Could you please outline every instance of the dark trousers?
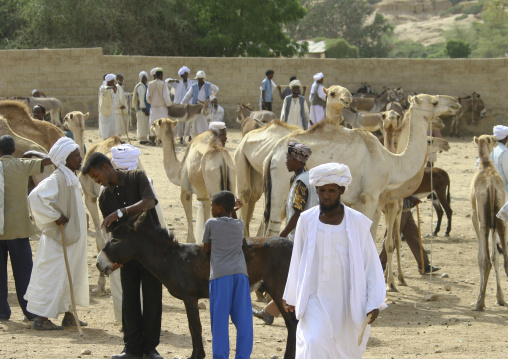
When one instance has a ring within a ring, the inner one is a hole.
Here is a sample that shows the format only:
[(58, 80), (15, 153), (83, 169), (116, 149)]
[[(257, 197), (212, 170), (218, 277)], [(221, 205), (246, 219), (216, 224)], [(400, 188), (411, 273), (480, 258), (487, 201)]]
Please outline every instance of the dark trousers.
[(7, 263), (10, 254), (10, 258), (15, 284), (18, 302), (24, 314), (27, 318), (32, 319), (37, 316), (27, 311), (27, 301), (23, 298), (26, 292), (30, 280), (33, 263), (32, 260), (32, 253), (29, 238), (19, 238), (11, 240), (0, 240), (0, 319), (10, 319), (11, 311), (7, 300), (8, 296)]
[[(419, 243), (418, 232), (418, 228), (410, 211), (406, 212), (403, 212), (401, 216), (400, 230), (413, 255), (415, 259), (418, 264), (418, 268), (421, 269), (421, 260)], [(382, 250), (380, 254), (380, 259), (384, 269), (387, 259), (387, 255), (383, 241), (383, 246)], [(424, 266), (429, 265), (429, 261), (428, 256), (425, 250), (423, 250)]]
[(272, 111), (272, 102), (264, 102), (266, 103), (262, 104), (263, 110)]
[[(161, 282), (136, 260), (131, 260), (122, 267), (121, 272), (121, 280), (123, 292), (122, 303), (122, 321), (124, 333), (124, 351), (128, 353), (140, 355), (147, 354), (158, 346), (160, 338), (162, 307), (162, 286)], [(143, 296), (143, 308), (141, 308), (140, 289), (140, 283)]]

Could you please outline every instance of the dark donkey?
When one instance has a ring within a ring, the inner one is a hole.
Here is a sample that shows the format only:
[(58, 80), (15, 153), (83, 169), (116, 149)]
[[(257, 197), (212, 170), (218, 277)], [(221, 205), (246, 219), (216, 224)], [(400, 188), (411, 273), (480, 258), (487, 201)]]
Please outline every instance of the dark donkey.
[[(141, 215), (136, 222), (132, 220), (121, 225), (114, 231), (112, 238), (98, 255), (97, 260), (97, 266), (100, 271), (107, 274), (111, 273), (111, 263), (123, 264), (131, 260), (137, 260), (165, 285), (171, 295), (184, 301), (192, 339), (193, 350), (190, 359), (200, 359), (205, 357), (202, 338), (202, 328), (199, 315), (198, 298), (209, 298), (209, 282), (210, 258), (203, 252), (203, 247), (195, 244), (181, 244), (175, 239), (173, 234), (161, 229), (155, 230), (143, 224), (145, 215)], [(294, 313), (287, 313), (283, 310), (282, 299), (290, 263), (292, 251), (292, 242), (284, 238), (249, 238), (244, 241), (243, 250), (247, 265), (249, 280), (251, 286), (263, 280), (266, 286), (266, 290), (276, 303), (283, 316), (288, 332), (286, 348), (284, 359), (295, 358), (296, 331), (297, 321)]]

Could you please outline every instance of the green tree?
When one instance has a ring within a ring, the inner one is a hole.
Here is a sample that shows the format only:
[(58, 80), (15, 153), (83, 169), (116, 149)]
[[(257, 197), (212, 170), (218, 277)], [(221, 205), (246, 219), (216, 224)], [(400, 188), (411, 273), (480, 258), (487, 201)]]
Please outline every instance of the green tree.
[(327, 41), (327, 48), (325, 54), (327, 58), (359, 58), (359, 52), (358, 48), (349, 44), (346, 40), (342, 39), (335, 39)]
[(449, 40), (446, 44), (446, 52), (450, 58), (468, 58), (471, 53), (471, 48), (470, 44), (461, 40)]
[(16, 43), (15, 39), (17, 31), (27, 24), (23, 18), (20, 9), (21, 4), (21, 0), (2, 0), (0, 3), (0, 48), (16, 48)]

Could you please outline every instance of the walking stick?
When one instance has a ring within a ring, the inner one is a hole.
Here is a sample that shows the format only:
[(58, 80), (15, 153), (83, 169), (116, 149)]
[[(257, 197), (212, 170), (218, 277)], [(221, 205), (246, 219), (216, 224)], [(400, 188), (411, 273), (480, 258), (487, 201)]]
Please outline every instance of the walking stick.
[(421, 234), (421, 230), (420, 217), (419, 206), (420, 205), (416, 204), (417, 213), (418, 229), (418, 233), (419, 245), (421, 262), (421, 266), (420, 273), (423, 274), (424, 274), (425, 270), (425, 267), (423, 253), (422, 239)]
[(372, 313), (369, 313), (362, 326), (361, 329), (358, 340), (358, 346), (360, 346), (362, 342), (364, 334), (366, 327), (371, 319), (372, 317)]
[(67, 248), (63, 226), (62, 223), (59, 227), (62, 239), (62, 243), (65, 263), (66, 267), (70, 290), (72, 307), (75, 321), (77, 326), (78, 331), (81, 337), (85, 336), (84, 335), (81, 327), (76, 308), (72, 281), (72, 277), (70, 271), (68, 259), (67, 254)]
[(127, 126), (127, 122), (124, 115), (124, 109), (121, 109), (122, 113), (122, 119), (124, 124), (125, 132), (127, 139), (129, 143), (129, 144), (133, 145), (132, 144), (129, 137)]

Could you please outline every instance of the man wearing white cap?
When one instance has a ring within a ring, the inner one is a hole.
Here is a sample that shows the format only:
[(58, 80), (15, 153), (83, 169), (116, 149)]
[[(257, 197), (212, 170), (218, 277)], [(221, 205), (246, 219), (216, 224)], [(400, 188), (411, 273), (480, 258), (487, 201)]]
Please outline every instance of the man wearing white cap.
[(223, 121), (211, 121), (209, 125), (209, 130), (213, 132), (220, 141), (224, 148), (227, 140), (227, 129)]
[(128, 103), (124, 88), (123, 89), (124, 76), (120, 73), (116, 75), (116, 85), (117, 91), (115, 95), (115, 134), (118, 136), (127, 136), (129, 121)]
[[(33, 321), (33, 328), (37, 330), (50, 330), (61, 329), (65, 326), (76, 326), (75, 318), (71, 311), (71, 296), (67, 274), (65, 269), (63, 240), (58, 227), (63, 225), (67, 253), (74, 291), (75, 305), (89, 306), (88, 268), (87, 263), (87, 220), (80, 182), (74, 171), (80, 170), (82, 159), (79, 151), (79, 147), (71, 138), (61, 137), (52, 147), (49, 152), (50, 159), (57, 168), (52, 175), (41, 182), (28, 196), (31, 211), (37, 225), (42, 231), (33, 266), (30, 282), (24, 298), (28, 301), (27, 310), (39, 316)], [(65, 313), (61, 326), (53, 324), (48, 318), (57, 318), (61, 313)], [(81, 321), (81, 325), (87, 324)]]
[(33, 89), (32, 92), (32, 97), (38, 98), (42, 97), (46, 97), (46, 95), (38, 90), (37, 89)]
[[(209, 82), (205, 81), (206, 75), (204, 71), (201, 70), (197, 72), (195, 79), (199, 82), (192, 85), (192, 86), (188, 91), (182, 101), (182, 104), (188, 104), (186, 103), (197, 104), (198, 101), (205, 102), (209, 105), (211, 96), (216, 96), (219, 90), (217, 86)], [(208, 124), (206, 118), (201, 113), (196, 119), (193, 125), (193, 129), (192, 134), (193, 137), (208, 130)]]
[(309, 125), (315, 124), (321, 121), (325, 118), (326, 96), (323, 90), (323, 85), (324, 77), (323, 73), (317, 73), (314, 77), (314, 82), (311, 88), (311, 92), (309, 98), (311, 104), (310, 111), (310, 121)]
[(148, 89), (147, 82), (148, 74), (144, 71), (139, 72), (139, 78), (140, 82), (136, 85), (133, 91), (132, 109), (136, 111), (137, 127), (137, 134), (140, 144), (148, 144), (149, 123), (150, 105), (146, 99), (147, 87)]
[(361, 358), (365, 350), (370, 331), (370, 326), (366, 328), (360, 346), (358, 342), (362, 325), (367, 320), (369, 324), (377, 318), (380, 310), (386, 308), (385, 299), (386, 294), (384, 276), (375, 245), (370, 233), (371, 221), (361, 213), (345, 206), (340, 200), (340, 196), (344, 193), (351, 182), (351, 175), (347, 165), (336, 163), (327, 163), (311, 169), (309, 175), (309, 183), (316, 187), (320, 204), (302, 213), (298, 221), (289, 272), (283, 297), (285, 311), (294, 311), (298, 320), (296, 352), (296, 359), (333, 358)]
[(490, 156), (497, 170), (503, 179), (505, 187), (505, 192), (508, 196), (508, 149), (506, 146), (508, 139), (508, 126), (498, 125), (493, 127), (493, 131), (494, 135), (498, 142), (498, 144), (493, 150)]
[(224, 110), (222, 106), (218, 105), (217, 99), (213, 94), (210, 98), (211, 102), (210, 121), (217, 122), (224, 122)]
[(290, 84), (292, 95), (287, 96), (284, 100), (283, 103), (280, 120), (289, 124), (299, 127), (304, 130), (308, 128), (309, 114), (309, 109), (304, 96), (300, 95), (300, 90), (301, 84), (299, 80), (293, 80)]
[(168, 109), (172, 102), (170, 96), (170, 92), (167, 83), (163, 79), (163, 69), (159, 67), (155, 69), (155, 80), (149, 82), (147, 92), (147, 101), (151, 105), (149, 118), (150, 138), (150, 145), (155, 146), (155, 135), (150, 128), (155, 120), (168, 117), (169, 109)]
[(106, 74), (104, 80), (104, 81), (99, 90), (99, 136), (105, 139), (109, 138), (115, 134), (115, 110), (114, 106), (115, 102), (115, 98), (117, 89), (115, 85), (115, 81), (116, 77), (114, 74)]
[[(196, 82), (195, 80), (189, 80), (188, 77), (190, 73), (190, 68), (184, 66), (179, 69), (178, 74), (182, 81), (171, 79), (168, 82), (168, 84), (175, 89), (175, 94), (174, 103), (181, 104), (183, 99), (188, 91)], [(176, 136), (179, 137), (181, 143), (183, 144), (185, 136), (190, 136), (190, 125), (186, 126), (185, 122), (179, 122), (176, 127), (175, 132)]]

